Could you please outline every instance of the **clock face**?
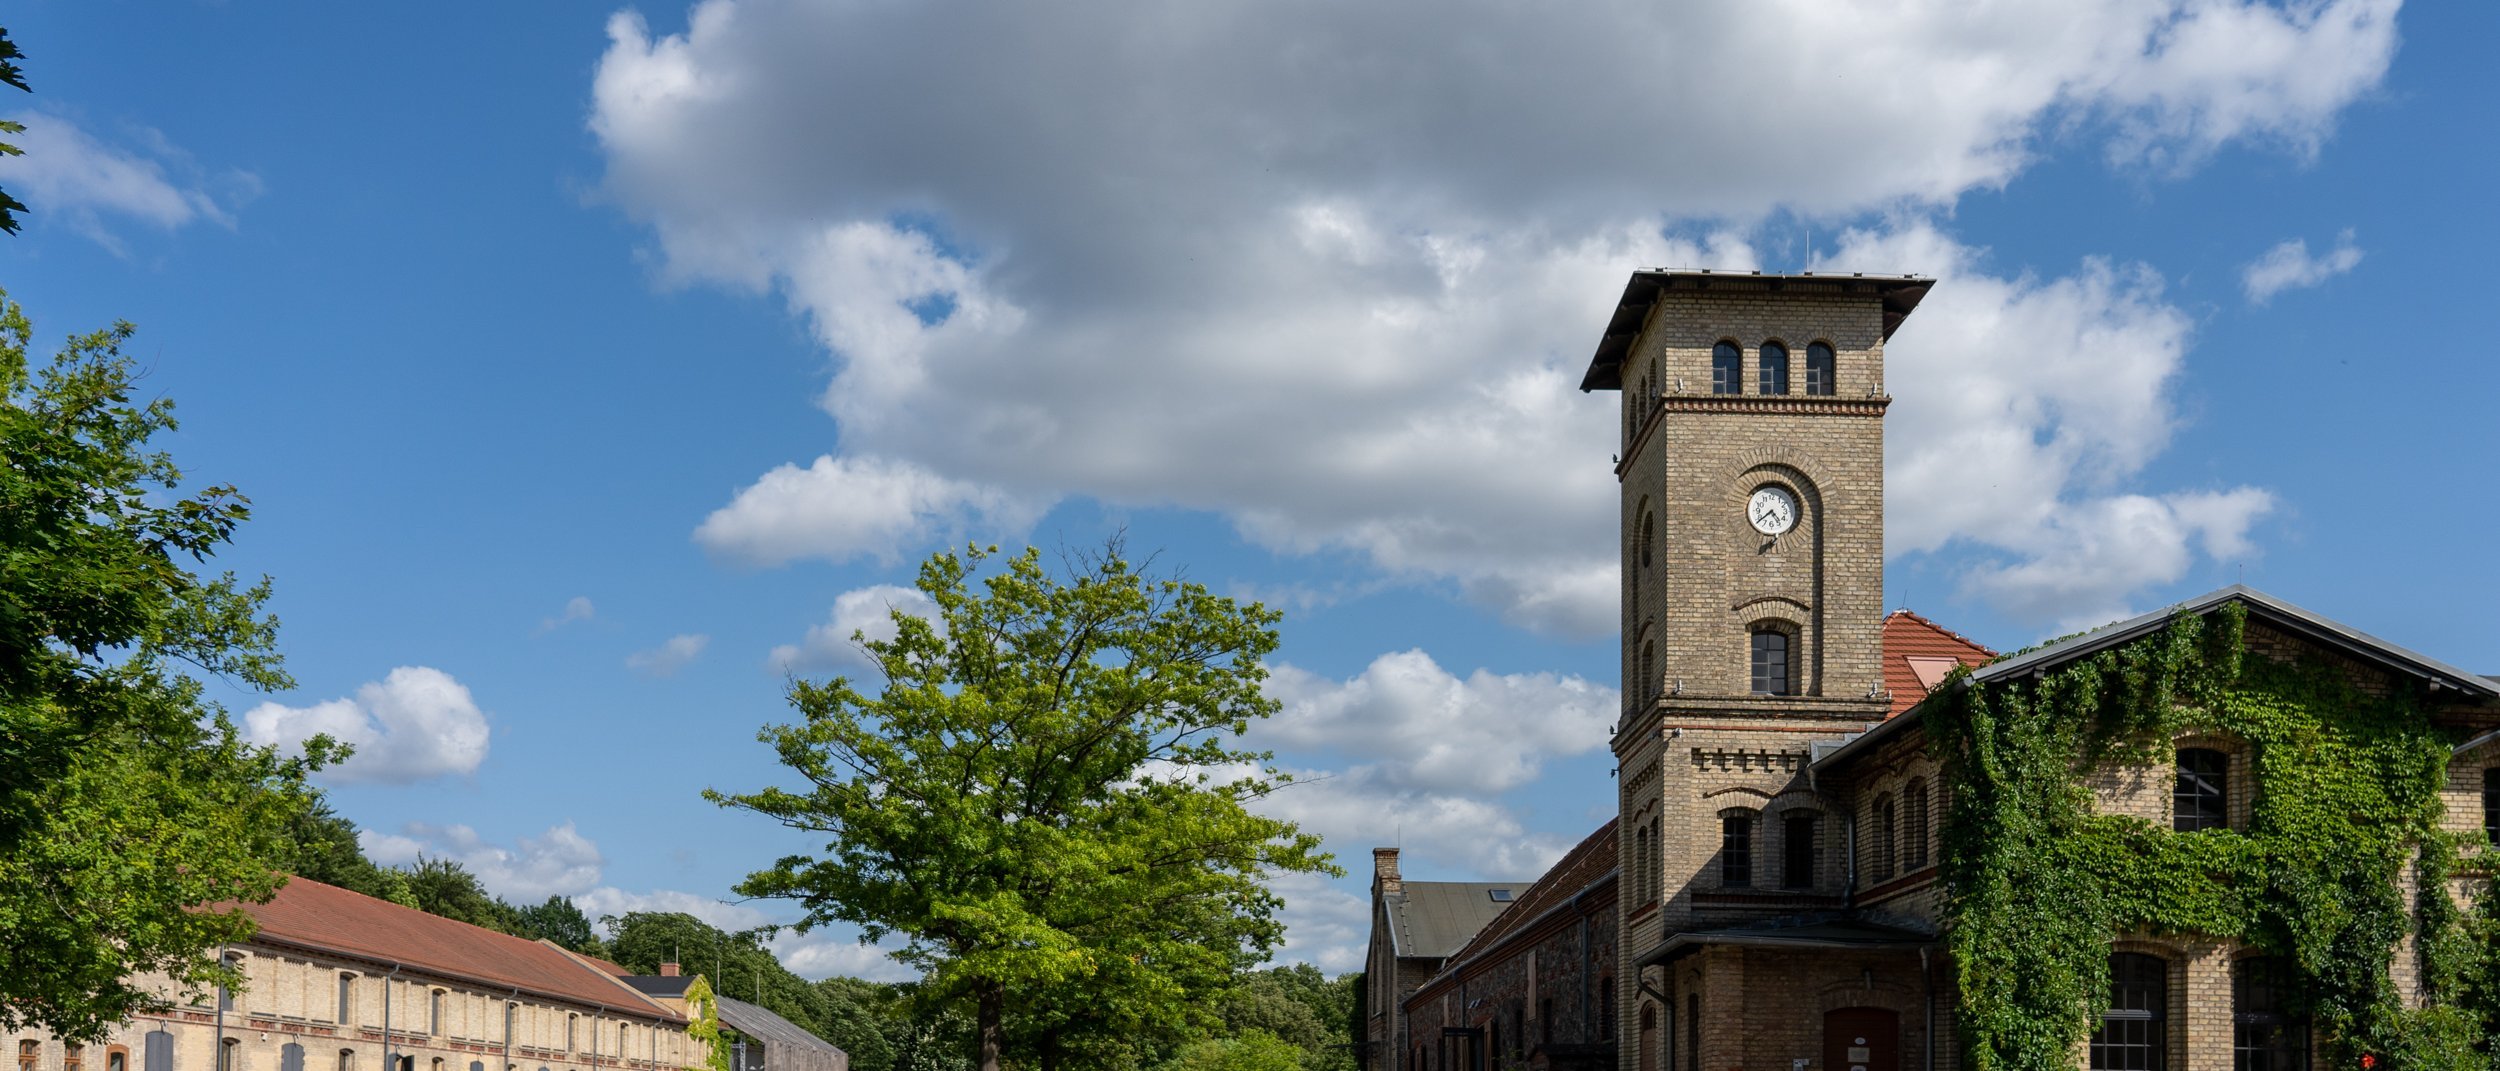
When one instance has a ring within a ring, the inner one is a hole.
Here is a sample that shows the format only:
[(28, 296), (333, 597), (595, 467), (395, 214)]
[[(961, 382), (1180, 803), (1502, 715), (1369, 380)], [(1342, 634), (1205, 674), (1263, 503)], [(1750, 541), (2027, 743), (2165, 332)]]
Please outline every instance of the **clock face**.
[(1775, 536), (1785, 533), (1795, 525), (1798, 513), (1797, 503), (1793, 494), (1784, 487), (1771, 485), (1758, 488), (1750, 498), (1747, 510), (1748, 519), (1756, 530), (1766, 535)]

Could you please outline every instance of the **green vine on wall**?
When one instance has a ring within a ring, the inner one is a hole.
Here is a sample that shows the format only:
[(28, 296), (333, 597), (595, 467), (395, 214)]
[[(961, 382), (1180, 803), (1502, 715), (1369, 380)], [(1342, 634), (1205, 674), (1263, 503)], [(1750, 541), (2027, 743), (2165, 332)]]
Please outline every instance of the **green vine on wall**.
[[(2383, 1070), (2494, 1068), (2500, 1035), (2500, 907), (2488, 881), (2471, 911), (2459, 911), (2444, 893), (2466, 859), (2462, 839), (2438, 831), (2450, 746), (2417, 703), (2362, 693), (2334, 666), (2243, 656), (2245, 610), (2231, 602), (2207, 618), (2181, 614), (2164, 632), (2099, 652), (2030, 678), (1939, 688), (1922, 718), (1953, 788), (1941, 830), (1946, 942), (1957, 966), (1962, 1032), (1974, 1071), (2066, 1070), (2107, 1001), (2110, 942), (2131, 932), (2230, 939), (2294, 963), (2305, 983), (2304, 1006), (2330, 1042), (2328, 1066), (2358, 1067), (2365, 1053)], [(2095, 813), (2085, 779), (2093, 770), (2151, 767), (2163, 793), (2174, 739), (2188, 733), (2244, 742), (2255, 793), (2243, 829), (2179, 833), (2132, 816)], [(2424, 1007), (2403, 1007), (2388, 977), (2399, 942), (2416, 928), (2407, 907), (2419, 911)], [(2398, 880), (2410, 863), (2422, 894), (2409, 906)]]

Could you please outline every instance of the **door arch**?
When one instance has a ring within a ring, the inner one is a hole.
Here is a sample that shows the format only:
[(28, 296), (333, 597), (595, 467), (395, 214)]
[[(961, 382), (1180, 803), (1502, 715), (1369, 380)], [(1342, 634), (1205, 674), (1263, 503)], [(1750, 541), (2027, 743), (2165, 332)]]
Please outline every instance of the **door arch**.
[(1824, 1014), (1824, 1071), (1900, 1071), (1899, 1056), (1900, 1027), (1898, 1013), (1890, 1009), (1866, 1007), (1832, 1009)]

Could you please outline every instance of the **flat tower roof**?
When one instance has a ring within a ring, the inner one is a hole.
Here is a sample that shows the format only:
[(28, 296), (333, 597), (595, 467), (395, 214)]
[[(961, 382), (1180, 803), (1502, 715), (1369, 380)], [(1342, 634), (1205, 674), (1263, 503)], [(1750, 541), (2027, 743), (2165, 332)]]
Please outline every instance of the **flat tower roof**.
[(1633, 272), (1598, 345), (1580, 388), (1584, 391), (1621, 389), (1621, 367), (1625, 356), (1655, 304), (1667, 290), (1746, 292), (1860, 294), (1881, 299), (1883, 307), (1883, 336), (1888, 339), (1935, 283), (1931, 277), (1834, 273), (1768, 274), (1759, 272), (1645, 269)]

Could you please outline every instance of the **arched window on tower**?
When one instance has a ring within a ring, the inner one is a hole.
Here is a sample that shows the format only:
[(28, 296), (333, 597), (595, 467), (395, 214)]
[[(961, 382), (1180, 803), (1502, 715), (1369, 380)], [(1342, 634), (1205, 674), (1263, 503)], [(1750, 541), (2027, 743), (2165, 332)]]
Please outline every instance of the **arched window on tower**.
[(2174, 798), (2174, 829), (2183, 832), (2228, 828), (2228, 758), (2223, 752), (2201, 748), (2188, 748), (2177, 751), (2177, 777)]
[(1733, 342), (1721, 341), (1713, 346), (1711, 372), (1712, 394), (1740, 394), (1742, 386), (1742, 361), (1740, 349)]
[(1834, 394), (1836, 389), (1836, 358), (1834, 350), (1828, 343), (1818, 341), (1808, 344), (1805, 366), (1805, 393), (1809, 395), (1829, 396)]
[(1750, 640), (1751, 690), (1756, 695), (1788, 695), (1794, 693), (1791, 644), (1792, 637), (1785, 630), (1770, 626), (1758, 626), (1752, 631)]
[(1654, 662), (1655, 650), (1655, 641), (1644, 639), (1640, 652), (1638, 667), (1639, 674), (1638, 695), (1644, 701), (1655, 697), (1659, 690), (1659, 682)]
[(1663, 829), (1661, 816), (1653, 816), (1649, 823), (1649, 856), (1647, 864), (1650, 900), (1663, 901)]
[(2166, 1054), (2167, 964), (2154, 956), (2132, 953), (2116, 953), (2110, 957), (2110, 997), (2107, 1009), (2089, 1043), (2089, 1067), (2094, 1071), (2164, 1071)]
[(1765, 395), (1784, 395), (1788, 393), (1790, 376), (1789, 353), (1784, 345), (1774, 340), (1762, 344), (1759, 351), (1758, 393)]
[(1751, 853), (1753, 834), (1754, 812), (1743, 809), (1732, 809), (1722, 812), (1722, 845), (1720, 863), (1722, 886), (1734, 888), (1749, 887), (1752, 883)]

